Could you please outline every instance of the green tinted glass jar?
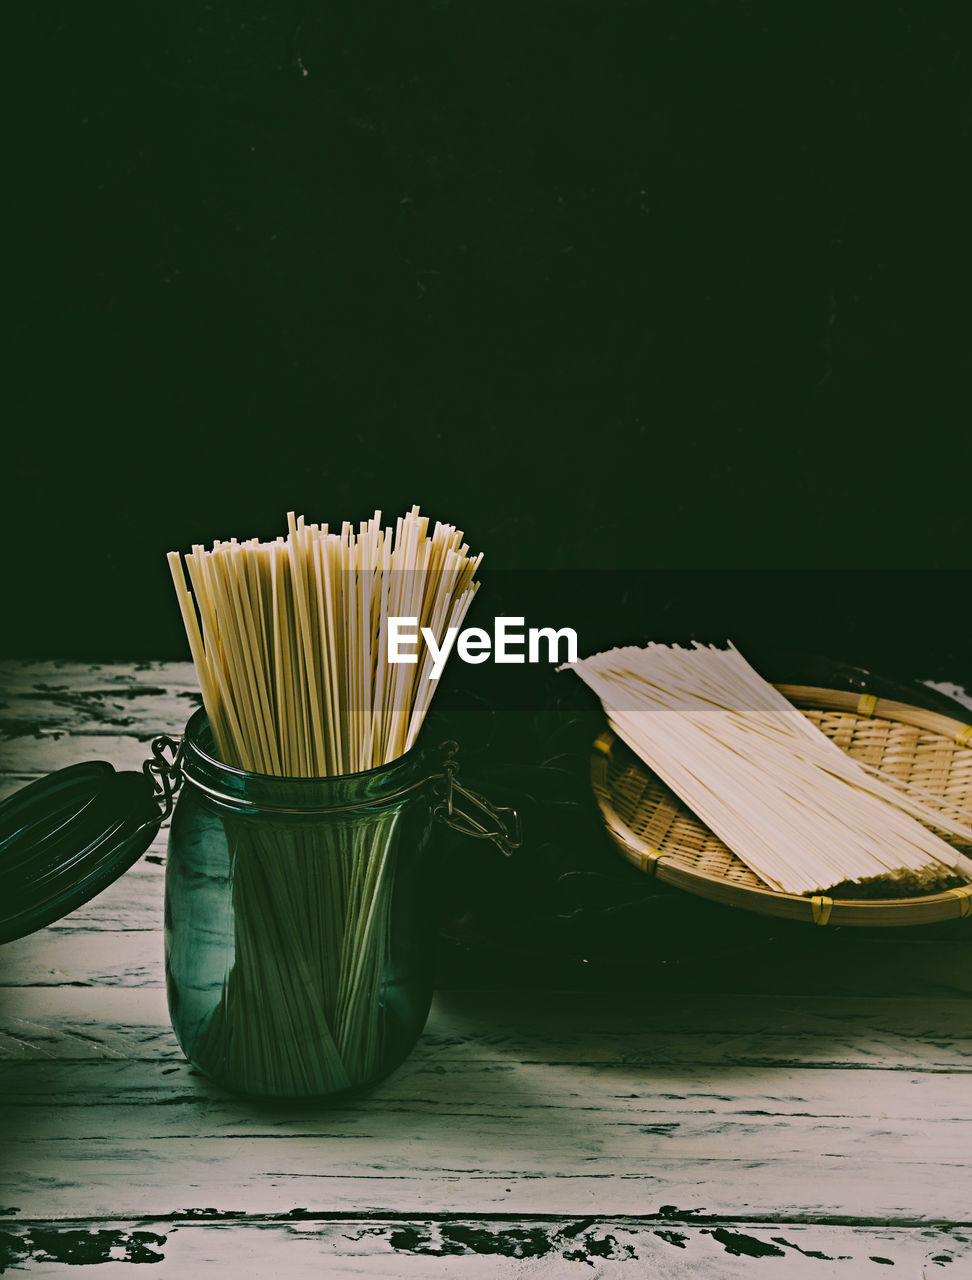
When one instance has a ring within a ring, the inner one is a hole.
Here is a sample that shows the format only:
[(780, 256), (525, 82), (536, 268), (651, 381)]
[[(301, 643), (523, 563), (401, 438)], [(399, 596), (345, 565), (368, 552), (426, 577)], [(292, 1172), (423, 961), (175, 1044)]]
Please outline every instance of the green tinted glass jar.
[(187, 1059), (214, 1081), (244, 1095), (299, 1099), (338, 1097), (379, 1081), (403, 1061), (421, 1034), (430, 1006), (434, 966), (434, 880), (430, 845), (440, 761), (417, 747), (389, 765), (361, 773), (321, 779), (279, 778), (230, 768), (217, 760), (205, 714), (191, 718), (182, 743), (182, 786), (172, 819), (167, 859), (165, 913), (166, 973), (170, 1016)]

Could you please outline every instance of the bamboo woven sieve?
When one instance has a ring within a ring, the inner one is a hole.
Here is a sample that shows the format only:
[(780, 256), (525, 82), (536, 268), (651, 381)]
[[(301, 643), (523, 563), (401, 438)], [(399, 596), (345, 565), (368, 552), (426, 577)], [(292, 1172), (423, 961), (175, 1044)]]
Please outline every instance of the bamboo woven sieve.
[[(909, 898), (858, 899), (798, 896), (772, 890), (750, 870), (609, 730), (595, 741), (591, 762), (592, 787), (609, 834), (625, 858), (664, 881), (708, 899), (760, 913), (821, 924), (883, 927), (926, 924), (972, 914), (972, 884)], [(921, 788), (948, 805), (972, 811), (972, 725), (936, 712), (870, 695), (799, 685), (777, 684), (778, 689), (849, 756)]]

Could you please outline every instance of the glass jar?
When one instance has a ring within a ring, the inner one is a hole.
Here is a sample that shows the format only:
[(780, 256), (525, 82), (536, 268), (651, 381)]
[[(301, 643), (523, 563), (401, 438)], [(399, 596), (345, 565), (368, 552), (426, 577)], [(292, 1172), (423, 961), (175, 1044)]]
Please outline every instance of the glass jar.
[(391, 764), (364, 772), (325, 778), (281, 778), (234, 769), (218, 761), (204, 711), (189, 720), (181, 749), (182, 786), (171, 822), (165, 888), (166, 977), (171, 1021), (187, 1059), (218, 1084), (247, 1095), (285, 1099), (336, 1098), (379, 1081), (403, 1061), (421, 1034), (430, 1006), (434, 975), (435, 881), (430, 842), (434, 811), (443, 803), (437, 780), (449, 780), (448, 818), (452, 813), (451, 774), (440, 757), (417, 746)]

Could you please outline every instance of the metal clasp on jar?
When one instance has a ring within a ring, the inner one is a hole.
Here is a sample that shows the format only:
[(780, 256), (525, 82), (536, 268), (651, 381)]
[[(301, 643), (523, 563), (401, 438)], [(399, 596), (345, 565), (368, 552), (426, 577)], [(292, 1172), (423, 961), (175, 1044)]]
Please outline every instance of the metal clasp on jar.
[(522, 845), (522, 828), (518, 811), (514, 807), (493, 805), (485, 797), (462, 786), (455, 778), (460, 766), (457, 758), (458, 744), (453, 741), (441, 743), (443, 775), (434, 785), (440, 801), (433, 810), (433, 815), (446, 826), (474, 839), (489, 839), (507, 857)]
[(182, 741), (166, 735), (160, 735), (151, 741), (152, 758), (143, 762), (143, 771), (153, 782), (153, 793), (162, 810), (160, 821), (164, 821), (170, 817), (173, 810), (175, 798), (182, 784), (183, 776), (181, 768), (182, 748)]

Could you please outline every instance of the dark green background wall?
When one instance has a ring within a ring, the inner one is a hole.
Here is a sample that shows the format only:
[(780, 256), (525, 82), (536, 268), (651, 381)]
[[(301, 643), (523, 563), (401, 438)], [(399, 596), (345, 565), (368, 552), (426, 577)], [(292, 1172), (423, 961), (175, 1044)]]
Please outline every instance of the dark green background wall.
[[(847, 579), (843, 569), (964, 569), (968, 561), (969, 214), (962, 189), (970, 142), (969, 69), (959, 6), (614, 0), (209, 3), (76, 4), (20, 2), (5, 21), (10, 249), (5, 292), (13, 327), (5, 468), (5, 653), (116, 657), (184, 656), (163, 553), (220, 536), (278, 533), (288, 507), (331, 521), (412, 504), (459, 523), (495, 568), (727, 570), (717, 588), (687, 574), (666, 579), (680, 626), (772, 631), (783, 577), (734, 588), (731, 570), (831, 570), (794, 588), (785, 629), (797, 636), (813, 621), (815, 643), (865, 660), (905, 611), (907, 646), (945, 646), (961, 656), (965, 574)], [(631, 618), (622, 592), (587, 609), (592, 631)], [(559, 584), (583, 625), (587, 595)], [(641, 581), (644, 633), (655, 622)]]

